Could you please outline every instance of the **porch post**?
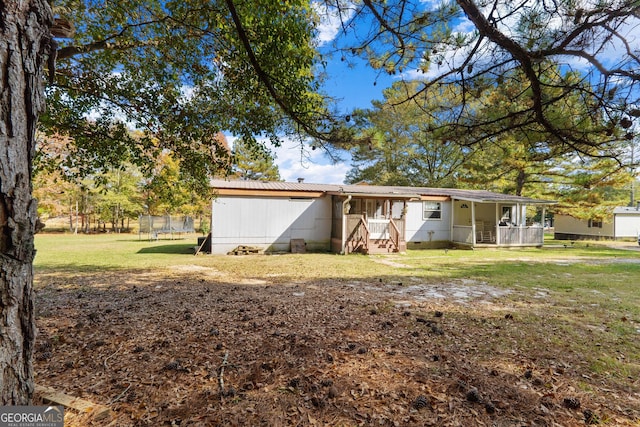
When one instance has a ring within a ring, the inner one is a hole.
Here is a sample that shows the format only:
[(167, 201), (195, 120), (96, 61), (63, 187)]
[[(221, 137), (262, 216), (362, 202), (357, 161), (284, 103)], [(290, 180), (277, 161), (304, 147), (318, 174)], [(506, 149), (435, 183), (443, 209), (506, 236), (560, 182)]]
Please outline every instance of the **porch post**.
[(475, 212), (475, 203), (473, 200), (471, 203), (471, 213), (472, 219), (471, 217), (472, 227), (472, 243), (474, 247), (476, 244), (476, 231)]
[(495, 205), (496, 229), (496, 246), (500, 246), (500, 225), (501, 217), (500, 206), (497, 202)]
[(454, 218), (455, 210), (455, 199), (451, 198), (451, 206), (450, 225), (450, 239), (453, 243), (454, 239), (454, 226), (455, 222)]
[(403, 218), (402, 224), (403, 228), (402, 233), (402, 239), (406, 242), (407, 240), (406, 233), (407, 217), (406, 219), (407, 205), (407, 201), (403, 199), (403, 213), (401, 216), (402, 220)]
[(542, 230), (542, 241), (539, 243), (544, 244), (544, 239), (545, 225), (546, 209), (546, 205), (543, 205), (542, 210), (542, 216), (541, 220)]
[(522, 223), (522, 207), (520, 203), (517, 203), (516, 206), (517, 211), (516, 215), (516, 219), (519, 229), (519, 243), (521, 246), (524, 242), (524, 227)]

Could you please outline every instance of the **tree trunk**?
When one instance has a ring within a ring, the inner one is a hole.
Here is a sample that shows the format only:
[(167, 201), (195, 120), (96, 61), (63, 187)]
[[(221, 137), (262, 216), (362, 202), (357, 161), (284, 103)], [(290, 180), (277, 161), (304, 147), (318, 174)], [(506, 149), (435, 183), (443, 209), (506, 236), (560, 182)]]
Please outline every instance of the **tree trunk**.
[(0, 261), (0, 405), (22, 405), (30, 403), (34, 387), (32, 360), (35, 336), (33, 280), (34, 237), (37, 219), (36, 203), (31, 194), (32, 186), (31, 171), (35, 145), (35, 132), (39, 112), (44, 108), (43, 77), (43, 64), (48, 50), (52, 17), (50, 8), (46, 0), (5, 0), (0, 3)]
[(526, 178), (527, 178), (526, 174), (524, 170), (519, 170), (518, 173), (516, 180), (516, 191), (515, 191), (517, 196), (522, 196), (522, 191), (523, 193), (524, 186), (526, 183)]

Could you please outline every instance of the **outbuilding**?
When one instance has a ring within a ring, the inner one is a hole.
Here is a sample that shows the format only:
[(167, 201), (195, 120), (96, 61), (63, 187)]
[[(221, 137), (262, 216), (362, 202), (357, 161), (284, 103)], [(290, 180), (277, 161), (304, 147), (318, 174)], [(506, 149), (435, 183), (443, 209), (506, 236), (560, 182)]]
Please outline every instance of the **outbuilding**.
[(554, 238), (560, 240), (579, 240), (590, 239), (594, 240), (607, 239), (617, 240), (628, 239), (637, 239), (640, 233), (640, 206), (635, 207), (615, 207), (611, 212), (611, 214), (603, 218), (586, 219), (580, 219), (567, 215), (556, 214), (554, 218)]

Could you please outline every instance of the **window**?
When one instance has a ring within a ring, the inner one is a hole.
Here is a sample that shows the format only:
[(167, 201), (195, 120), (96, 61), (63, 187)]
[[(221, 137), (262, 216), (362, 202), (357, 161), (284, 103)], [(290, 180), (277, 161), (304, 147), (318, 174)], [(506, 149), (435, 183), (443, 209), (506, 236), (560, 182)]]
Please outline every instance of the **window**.
[(512, 207), (508, 206), (503, 206), (502, 208), (502, 212), (501, 221), (508, 223), (512, 222), (511, 221), (512, 213)]
[(441, 202), (423, 201), (423, 220), (441, 220)]
[(591, 228), (602, 228), (602, 220), (597, 220), (589, 219), (588, 223), (588, 227)]

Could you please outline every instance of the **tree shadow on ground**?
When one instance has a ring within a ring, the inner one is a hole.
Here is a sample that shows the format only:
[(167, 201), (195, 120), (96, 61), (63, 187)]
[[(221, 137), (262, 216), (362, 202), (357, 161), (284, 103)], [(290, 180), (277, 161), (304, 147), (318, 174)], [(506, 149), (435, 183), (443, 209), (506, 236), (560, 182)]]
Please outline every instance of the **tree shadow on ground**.
[(181, 243), (179, 244), (171, 244), (155, 246), (145, 248), (141, 248), (137, 253), (144, 254), (189, 254), (194, 255), (196, 245), (192, 243)]

